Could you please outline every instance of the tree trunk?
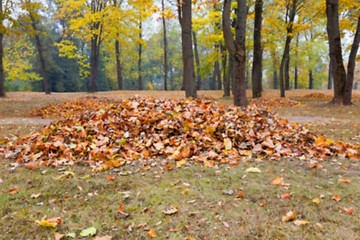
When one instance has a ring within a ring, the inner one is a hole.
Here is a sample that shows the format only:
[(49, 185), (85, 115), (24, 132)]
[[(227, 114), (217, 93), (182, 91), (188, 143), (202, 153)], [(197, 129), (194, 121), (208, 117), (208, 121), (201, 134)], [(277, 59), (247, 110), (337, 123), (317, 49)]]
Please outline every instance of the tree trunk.
[[(221, 74), (220, 63), (218, 58), (217, 57), (216, 63), (217, 67), (216, 71), (217, 77), (216, 75), (217, 79), (217, 90), (221, 90), (222, 88)], [(220, 48), (220, 43), (215, 45), (215, 50), (218, 55)]]
[(194, 63), (193, 59), (192, 40), (192, 0), (185, 0), (181, 3), (181, 25), (182, 41), (183, 67), (183, 79), (185, 86), (185, 92), (187, 98), (191, 97), (196, 99), (197, 97), (196, 85), (194, 79)]
[(309, 70), (309, 89), (313, 89), (313, 77), (312, 70)]
[(328, 77), (328, 90), (332, 89), (332, 68), (333, 64), (330, 58), (329, 62)]
[(219, 45), (221, 46), (222, 60), (222, 64), (223, 78), (223, 82), (224, 96), (230, 96), (230, 88), (229, 81), (228, 77), (230, 72), (228, 71), (227, 70), (227, 55), (225, 51), (225, 49), (223, 45)]
[(141, 67), (142, 55), (142, 46), (141, 42), (142, 38), (142, 21), (140, 16), (139, 23), (139, 40), (140, 40), (139, 44), (138, 57), (138, 90), (143, 90), (142, 77)]
[(46, 70), (45, 59), (44, 59), (42, 46), (36, 24), (34, 16), (30, 13), (31, 22), (33, 29), (35, 33), (35, 41), (38, 54), (39, 58), (41, 74), (43, 79), (43, 87), (46, 94), (51, 94), (51, 89), (48, 82)]
[(359, 47), (360, 39), (360, 17), (359, 15), (357, 26), (351, 50), (348, 61), (347, 73), (347, 77), (344, 92), (344, 99), (343, 104), (346, 105), (350, 105), (352, 104), (351, 100), (352, 96), (352, 92), (354, 79), (354, 75), (356, 62), (356, 58)]
[(285, 90), (289, 90), (290, 88), (290, 73), (289, 75), (290, 67), (290, 53), (287, 58), (285, 63), (285, 67), (284, 71), (285, 71), (284, 75), (285, 81)]
[(262, 56), (263, 52), (261, 44), (261, 36), (262, 20), (263, 4), (263, 0), (256, 0), (255, 5), (255, 11), (254, 32), (254, 55), (253, 59), (252, 78), (252, 88), (253, 98), (256, 98), (261, 97), (262, 93)]
[[(214, 63), (214, 67), (213, 78), (211, 86), (211, 90), (216, 90), (217, 88), (216, 84), (220, 81), (221, 84), (221, 78), (219, 81), (220, 69), (219, 62), (217, 58)], [(218, 50), (218, 46), (216, 43), (215, 48), (215, 53), (217, 56)]]
[(90, 77), (89, 88), (89, 92), (95, 92), (95, 80), (98, 70), (98, 57), (97, 50), (98, 46), (97, 41), (97, 37), (96, 35), (92, 37), (91, 42), (91, 46), (90, 65)]
[[(163, 27), (164, 49), (164, 90), (167, 91), (168, 89), (167, 85), (168, 79), (167, 81), (168, 73), (168, 69), (167, 52), (167, 39), (166, 26), (165, 17), (163, 13), (162, 19)], [(164, 0), (161, 0), (162, 6), (162, 12), (164, 13), (165, 9)]]
[(295, 62), (294, 73), (295, 71), (294, 76), (294, 89), (297, 89), (298, 87), (298, 52), (299, 38), (299, 34), (297, 34), (296, 37), (296, 51)]
[(195, 56), (196, 68), (197, 84), (196, 83), (197, 87), (197, 90), (200, 90), (201, 86), (201, 82), (200, 69), (200, 63), (199, 56), (198, 52), (197, 43), (196, 33), (195, 32), (191, 32), (193, 33), (194, 47)]
[(278, 89), (278, 85), (279, 85), (278, 81), (278, 77), (277, 70), (275, 67), (273, 74), (273, 85), (274, 89)]
[(343, 104), (345, 84), (346, 82), (346, 74), (342, 56), (341, 41), (339, 25), (338, 6), (338, 0), (326, 0), (327, 29), (328, 36), (329, 40), (329, 52), (330, 58), (333, 64), (332, 70), (332, 74), (334, 82), (334, 96), (330, 104)]
[(115, 40), (115, 44), (116, 62), (117, 77), (118, 85), (118, 90), (123, 90), (123, 82), (122, 69), (120, 57), (121, 55), (120, 48), (120, 44), (118, 40)]
[(248, 103), (246, 95), (245, 69), (246, 57), (245, 45), (246, 23), (247, 11), (246, 0), (237, 0), (238, 6), (236, 13), (237, 14), (235, 30), (236, 36), (234, 43), (233, 36), (231, 29), (230, 18), (231, 4), (231, 0), (224, 0), (223, 21), (223, 32), (226, 46), (231, 56), (234, 60), (234, 66), (235, 76), (233, 85), (234, 87), (233, 91), (234, 95), (234, 105), (239, 106), (246, 106)]
[(293, 24), (296, 13), (297, 6), (298, 2), (298, 0), (293, 0), (289, 16), (289, 21), (287, 25), (287, 36), (286, 38), (284, 50), (280, 66), (279, 76), (281, 93), (280, 95), (281, 97), (285, 97), (285, 86), (284, 81), (285, 69), (286, 61), (288, 60), (290, 51), (290, 44), (292, 39), (291, 35), (293, 31)]

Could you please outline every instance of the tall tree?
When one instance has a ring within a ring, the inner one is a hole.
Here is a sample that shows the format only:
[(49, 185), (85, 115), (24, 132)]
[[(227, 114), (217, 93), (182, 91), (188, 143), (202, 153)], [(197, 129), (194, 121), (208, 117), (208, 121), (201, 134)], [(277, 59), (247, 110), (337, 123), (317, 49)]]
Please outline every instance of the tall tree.
[(166, 26), (165, 15), (165, 7), (164, 0), (161, 0), (162, 8), (162, 17), (163, 31), (164, 55), (164, 90), (168, 90), (167, 84), (168, 82), (168, 68), (167, 51), (167, 47), (168, 49), (167, 42)]
[(35, 17), (33, 12), (31, 11), (30, 10), (29, 15), (31, 20), (31, 24), (34, 32), (34, 36), (40, 64), (40, 68), (43, 82), (43, 87), (46, 94), (50, 94), (51, 93), (51, 89), (49, 84), (47, 74), (45, 61), (43, 53), (43, 47), (41, 43), (39, 31), (38, 31)]
[(196, 70), (197, 83), (196, 81), (197, 90), (200, 90), (201, 86), (201, 82), (200, 67), (200, 62), (198, 48), (196, 34), (193, 30), (194, 51), (195, 53)]
[(182, 1), (178, 0), (178, 7), (179, 19), (181, 27), (182, 44), (183, 64), (183, 80), (185, 87), (186, 98), (187, 97), (197, 98), (197, 94), (196, 85), (194, 77), (194, 63), (192, 45), (192, 0), (186, 0)]
[(142, 77), (142, 68), (141, 70), (142, 64), (142, 20), (140, 15), (139, 22), (139, 40), (138, 57), (138, 90), (143, 90)]
[(0, 97), (5, 97), (5, 82), (4, 67), (3, 63), (4, 55), (4, 48), (3, 44), (4, 30), (2, 29), (5, 29), (4, 24), (4, 18), (1, 16), (4, 16), (3, 1), (0, 1), (0, 16), (1, 14), (0, 21)]
[(350, 105), (352, 104), (351, 99), (354, 73), (356, 57), (359, 46), (360, 38), (360, 14), (357, 10), (357, 25), (349, 57), (348, 64), (348, 73), (346, 73), (343, 61), (341, 42), (340, 30), (339, 23), (339, 0), (326, 0), (327, 31), (328, 35), (329, 43), (329, 52), (332, 68), (332, 74), (334, 82), (334, 96), (330, 104), (337, 104)]
[(291, 43), (294, 26), (293, 25), (298, 6), (298, 0), (293, 0), (291, 1), (287, 1), (287, 14), (285, 15), (288, 15), (287, 24), (286, 28), (287, 32), (284, 50), (280, 65), (279, 76), (281, 93), (280, 95), (281, 97), (285, 97), (285, 89), (286, 87), (284, 81), (285, 71), (285, 67), (286, 63), (288, 60), (290, 52), (290, 43)]
[(233, 88), (234, 98), (234, 105), (239, 106), (246, 106), (248, 102), (246, 95), (245, 69), (246, 69), (245, 62), (246, 64), (246, 49), (245, 45), (246, 33), (246, 27), (247, 7), (246, 0), (237, 0), (237, 4), (235, 28), (235, 42), (231, 28), (230, 16), (231, 8), (231, 0), (224, 0), (223, 19), (223, 31), (225, 43), (228, 50), (234, 62), (234, 67), (235, 75), (233, 83), (234, 89)]
[(256, 98), (261, 97), (262, 93), (262, 60), (263, 50), (261, 44), (261, 36), (262, 20), (263, 4), (263, 0), (256, 0), (255, 5), (255, 11), (254, 32), (254, 50), (252, 74), (252, 88), (253, 98)]

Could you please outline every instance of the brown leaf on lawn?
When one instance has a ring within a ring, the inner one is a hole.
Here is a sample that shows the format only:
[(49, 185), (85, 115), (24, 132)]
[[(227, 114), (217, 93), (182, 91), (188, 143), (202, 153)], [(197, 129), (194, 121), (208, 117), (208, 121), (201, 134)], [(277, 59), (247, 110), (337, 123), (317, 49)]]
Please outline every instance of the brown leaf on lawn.
[(157, 236), (154, 229), (152, 229), (154, 228), (150, 229), (149, 233), (148, 231), (146, 235), (152, 238), (156, 238)]
[(18, 188), (13, 188), (8, 190), (8, 194), (11, 195), (15, 194), (20, 191), (19, 190)]
[(279, 186), (283, 184), (284, 183), (284, 179), (280, 177), (275, 177), (271, 183), (271, 184)]
[(353, 208), (349, 208), (345, 207), (342, 209), (349, 214), (352, 215), (354, 215), (354, 213), (352, 209)]
[(338, 182), (346, 183), (350, 183), (352, 181), (349, 179), (344, 178), (340, 178), (339, 177)]
[(63, 222), (62, 218), (60, 217), (56, 217), (52, 218), (46, 220), (52, 223), (56, 223), (57, 225), (61, 225)]
[(337, 202), (341, 200), (341, 197), (338, 195), (333, 195), (332, 198), (333, 200), (337, 201)]
[(111, 240), (112, 238), (112, 236), (106, 235), (107, 236), (97, 237), (99, 236), (95, 237), (95, 239), (93, 240)]
[(112, 181), (110, 180), (115, 180), (115, 177), (110, 175), (107, 177), (107, 180)]
[(54, 234), (55, 240), (60, 240), (65, 237), (65, 234), (61, 234), (57, 232), (54, 232)]
[(187, 193), (189, 190), (189, 188), (187, 188), (180, 193), (183, 194), (183, 195)]
[(261, 206), (261, 207), (265, 205), (266, 203), (265, 199), (264, 201), (260, 202), (258, 202), (259, 206)]
[(24, 164), (25, 168), (30, 169), (28, 170), (32, 170), (34, 171), (38, 169), (38, 166), (36, 162), (31, 161), (29, 162), (28, 162)]
[(38, 193), (36, 194), (32, 194), (31, 197), (33, 199), (40, 197), (42, 194), (43, 193)]
[(119, 206), (118, 213), (125, 211), (124, 210), (123, 204), (120, 204)]
[(244, 194), (245, 193), (241, 192), (237, 194), (236, 198), (244, 198)]
[(290, 198), (290, 194), (287, 192), (283, 194), (281, 194), (281, 198), (285, 199), (289, 199)]
[(178, 212), (178, 208), (174, 206), (171, 207), (166, 209), (162, 212), (166, 215), (172, 215), (177, 213)]
[(287, 222), (292, 220), (295, 219), (296, 215), (296, 214), (295, 210), (291, 210), (293, 211), (289, 211), (285, 216), (282, 216), (282, 222)]

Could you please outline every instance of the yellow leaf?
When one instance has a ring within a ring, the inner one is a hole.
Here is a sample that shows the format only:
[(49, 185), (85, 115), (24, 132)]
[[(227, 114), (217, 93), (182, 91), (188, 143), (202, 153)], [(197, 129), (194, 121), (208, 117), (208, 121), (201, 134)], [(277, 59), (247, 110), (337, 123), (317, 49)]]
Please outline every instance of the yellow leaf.
[(35, 222), (39, 224), (40, 226), (51, 227), (55, 228), (57, 225), (57, 224), (53, 222), (48, 222), (50, 221), (44, 219), (40, 221), (39, 220), (35, 220)]
[(305, 225), (309, 223), (310, 223), (310, 221), (302, 220), (294, 220), (294, 224), (298, 226)]
[(245, 172), (252, 173), (262, 173), (262, 171), (258, 168), (249, 168), (245, 170), (247, 171)]
[(171, 207), (166, 209), (162, 212), (166, 215), (172, 215), (178, 212), (178, 208), (174, 206)]
[(316, 204), (320, 204), (320, 199), (316, 198), (311, 201)]

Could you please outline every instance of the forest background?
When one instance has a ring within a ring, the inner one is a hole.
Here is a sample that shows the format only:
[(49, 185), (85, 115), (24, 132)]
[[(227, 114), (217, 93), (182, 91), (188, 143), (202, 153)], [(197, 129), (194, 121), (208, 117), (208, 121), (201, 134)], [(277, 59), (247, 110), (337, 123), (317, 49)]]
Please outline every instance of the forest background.
[[(184, 90), (181, 30), (181, 6), (185, 3), (177, 1), (128, 0), (97, 0), (15, 1), (7, 0), (2, 5), (3, 19), (2, 24), (4, 55), (5, 91), (31, 91), (64, 92), (125, 90)], [(289, 48), (289, 54), (284, 63), (284, 89), (332, 89), (332, 84), (330, 71), (328, 37), (326, 30), (326, 1), (301, 1), (279, 0), (263, 1), (248, 0), (247, 4), (246, 45), (246, 64), (245, 75), (247, 88), (251, 87), (254, 55), (254, 25), (256, 4), (262, 2), (262, 34), (260, 35), (262, 55), (262, 88), (280, 88), (279, 75), (287, 36), (292, 38)], [(192, 40), (196, 70), (194, 76), (199, 90), (217, 90), (226, 88), (225, 83), (231, 81), (230, 70), (231, 61), (224, 40), (222, 15), (224, 2), (218, 0), (204, 1), (192, 1)], [(343, 54), (346, 60), (350, 52), (356, 28), (359, 2), (342, 0), (339, 4), (339, 16)], [(231, 5), (231, 24), (234, 32), (237, 5), (235, 0)], [(354, 89), (360, 81), (360, 70), (357, 66), (354, 77)], [(291, 20), (291, 9), (295, 6), (293, 20)], [(44, 75), (48, 83), (44, 84)], [(292, 32), (288, 31), (291, 23)]]

